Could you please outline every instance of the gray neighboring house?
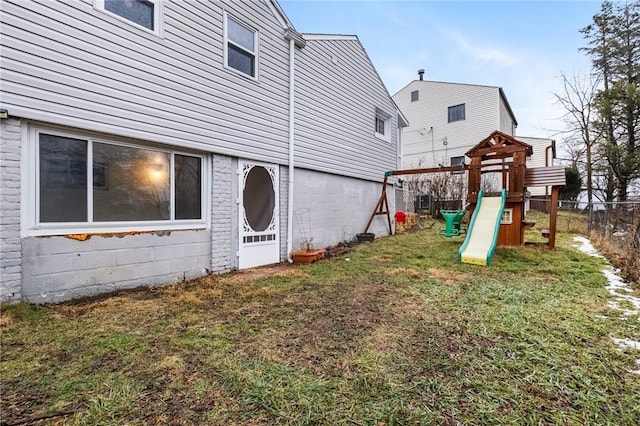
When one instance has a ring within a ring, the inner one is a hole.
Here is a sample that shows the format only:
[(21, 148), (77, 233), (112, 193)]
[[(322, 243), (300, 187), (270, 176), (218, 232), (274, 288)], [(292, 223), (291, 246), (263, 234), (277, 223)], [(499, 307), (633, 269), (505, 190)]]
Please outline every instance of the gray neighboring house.
[[(5, 0), (1, 1), (0, 170), (0, 244), (1, 252), (0, 301), (54, 302), (143, 285), (162, 285), (189, 278), (287, 261), (290, 252), (311, 237), (318, 248), (352, 237), (364, 228), (377, 201), (384, 172), (398, 168), (401, 127), (407, 125), (356, 36), (304, 35), (297, 32), (275, 0), (201, 2), (197, 1), (86, 0), (71, 2)], [(385, 220), (375, 220), (373, 232), (387, 233)]]

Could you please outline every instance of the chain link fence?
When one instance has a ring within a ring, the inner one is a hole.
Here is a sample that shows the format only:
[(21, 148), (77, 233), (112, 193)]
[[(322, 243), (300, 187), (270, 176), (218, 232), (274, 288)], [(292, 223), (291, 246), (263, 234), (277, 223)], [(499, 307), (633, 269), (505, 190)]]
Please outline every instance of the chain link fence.
[[(571, 232), (581, 231), (586, 233), (595, 232), (600, 236), (611, 240), (618, 245), (631, 246), (640, 250), (640, 202), (636, 201), (607, 203), (601, 202), (593, 202), (590, 207), (586, 202), (559, 200), (558, 205), (559, 211), (566, 213), (563, 217), (565, 218), (560, 225), (564, 226), (566, 229), (557, 228), (562, 231)], [(530, 209), (549, 213), (550, 199), (536, 199), (530, 201)], [(587, 229), (575, 229), (583, 227)]]
[[(622, 268), (629, 279), (640, 283), (640, 201), (611, 203), (595, 202), (590, 205), (584, 202), (566, 201), (559, 201), (559, 212), (557, 224), (558, 231), (590, 235), (604, 243), (605, 250), (613, 255), (614, 264)], [(549, 212), (550, 200), (530, 200), (530, 209), (545, 212)]]

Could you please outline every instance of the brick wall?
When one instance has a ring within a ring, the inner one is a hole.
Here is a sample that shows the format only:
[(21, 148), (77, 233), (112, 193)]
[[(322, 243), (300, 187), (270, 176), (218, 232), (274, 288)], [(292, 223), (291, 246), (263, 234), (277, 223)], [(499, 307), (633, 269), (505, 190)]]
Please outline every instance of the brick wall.
[(219, 155), (213, 155), (212, 177), (211, 234), (211, 272), (220, 273), (231, 271), (232, 241), (232, 233), (233, 199), (232, 190), (233, 184), (232, 180), (236, 177), (234, 164), (231, 157)]
[(21, 127), (21, 121), (17, 119), (0, 119), (0, 302), (15, 301), (20, 300), (22, 267), (21, 256), (20, 227), (20, 185)]
[(288, 174), (289, 168), (286, 166), (282, 166), (279, 170), (280, 183), (279, 181), (280, 189), (280, 204), (279, 208), (280, 212), (280, 259), (283, 261), (288, 258), (287, 247), (288, 200)]

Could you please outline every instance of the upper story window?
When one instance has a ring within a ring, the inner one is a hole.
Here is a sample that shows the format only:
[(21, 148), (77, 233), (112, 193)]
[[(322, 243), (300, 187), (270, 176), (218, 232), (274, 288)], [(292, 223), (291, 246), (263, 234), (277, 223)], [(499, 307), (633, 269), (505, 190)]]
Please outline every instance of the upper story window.
[(160, 22), (161, 18), (161, 0), (95, 0), (96, 7), (101, 10), (107, 11), (121, 19), (137, 25), (155, 33), (159, 33)]
[(448, 107), (448, 122), (453, 122), (458, 121), (465, 120), (465, 104), (460, 104), (454, 106)]
[(375, 120), (375, 125), (374, 129), (376, 137), (387, 141), (391, 141), (390, 115), (381, 110), (376, 107)]
[(376, 116), (375, 121), (375, 131), (378, 135), (383, 136), (385, 135), (386, 120), (385, 119), (380, 117), (381, 116)]
[(240, 22), (227, 14), (225, 17), (226, 28), (225, 37), (225, 65), (238, 71), (248, 76), (255, 78), (257, 74), (256, 70), (257, 66), (257, 56), (258, 32)]
[(419, 100), (419, 91), (417, 90), (411, 92), (411, 102), (415, 102)]
[(96, 231), (107, 232), (138, 230), (174, 229), (200, 227), (205, 225), (206, 171), (205, 158), (199, 155), (160, 149), (143, 145), (126, 144), (53, 131), (33, 130), (33, 137), (30, 179), (31, 193), (35, 194), (30, 211), (29, 232), (34, 235), (50, 235)]

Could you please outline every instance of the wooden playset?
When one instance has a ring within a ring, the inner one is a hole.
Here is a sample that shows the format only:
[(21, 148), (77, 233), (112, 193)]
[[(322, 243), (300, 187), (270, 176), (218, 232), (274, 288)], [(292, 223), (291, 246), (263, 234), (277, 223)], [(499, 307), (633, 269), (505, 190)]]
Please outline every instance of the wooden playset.
[[(526, 168), (526, 159), (533, 154), (533, 149), (530, 145), (518, 140), (514, 137), (498, 131), (494, 131), (465, 154), (471, 159), (469, 165), (417, 169), (397, 170), (385, 173), (381, 195), (364, 231), (366, 233), (377, 215), (386, 215), (389, 228), (389, 235), (393, 233), (386, 192), (389, 176), (446, 172), (468, 171), (467, 209), (472, 217), (481, 193), (486, 197), (496, 196), (500, 197), (504, 189), (506, 194), (497, 236), (497, 246), (519, 246), (525, 244), (524, 232), (536, 224), (525, 220), (525, 207), (527, 200), (527, 188), (538, 186), (551, 187), (549, 230), (543, 230), (543, 236), (548, 237), (548, 248), (554, 249), (555, 245), (558, 198), (559, 188), (566, 184), (564, 167)], [(488, 177), (498, 176), (497, 182)], [(466, 235), (472, 232), (471, 226)], [(494, 186), (501, 186), (498, 191)]]

